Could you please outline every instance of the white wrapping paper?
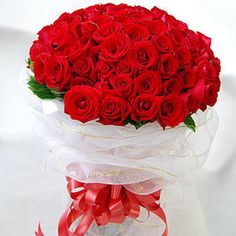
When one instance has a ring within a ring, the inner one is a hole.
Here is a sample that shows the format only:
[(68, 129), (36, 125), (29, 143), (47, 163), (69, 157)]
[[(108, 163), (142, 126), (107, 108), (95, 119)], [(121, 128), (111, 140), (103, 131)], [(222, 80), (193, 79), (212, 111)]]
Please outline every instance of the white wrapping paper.
[[(180, 234), (183, 235), (207, 235), (197, 196), (191, 181), (191, 177), (187, 177), (187, 182), (183, 181), (185, 176), (189, 176), (191, 172), (199, 168), (205, 163), (218, 123), (218, 119), (214, 109), (209, 108), (204, 112), (199, 111), (193, 117), (196, 123), (196, 132), (192, 131), (182, 124), (175, 128), (163, 130), (157, 122), (151, 123), (144, 126), (137, 130), (131, 124), (124, 127), (114, 126), (105, 126), (95, 121), (84, 124), (78, 121), (73, 121), (69, 116), (64, 113), (63, 102), (56, 100), (41, 100), (32, 94), (25, 84), (28, 77), (26, 70), (21, 75), (27, 96), (29, 104), (39, 121), (37, 125), (38, 132), (46, 139), (50, 152), (50, 156), (47, 162), (47, 166), (55, 168), (64, 174), (82, 182), (90, 182), (112, 184), (123, 184), (129, 191), (139, 194), (149, 194), (161, 189), (164, 191), (161, 202), (167, 213), (168, 222), (171, 228), (171, 235), (180, 235), (174, 233), (172, 216), (174, 211), (186, 212), (187, 205), (189, 219), (194, 218), (201, 218), (201, 234), (196, 233), (197, 227), (191, 222), (188, 226), (194, 231), (190, 234)], [(100, 230), (101, 235), (115, 235), (114, 232), (121, 232), (116, 235), (123, 235), (125, 229), (126, 235), (130, 235), (136, 232), (144, 232), (138, 235), (160, 235), (163, 229), (163, 225), (156, 217), (153, 224), (153, 217), (148, 217), (144, 223), (127, 223)], [(99, 235), (99, 232), (94, 229), (89, 233)], [(188, 203), (192, 201), (196, 203), (192, 205)], [(109, 232), (111, 228), (113, 233)]]

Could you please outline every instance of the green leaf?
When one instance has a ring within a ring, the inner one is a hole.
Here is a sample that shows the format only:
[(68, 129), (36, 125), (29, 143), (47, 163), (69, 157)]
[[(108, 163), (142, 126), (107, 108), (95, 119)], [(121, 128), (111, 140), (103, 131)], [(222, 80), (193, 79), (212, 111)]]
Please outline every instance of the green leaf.
[(191, 116), (192, 114), (191, 112), (186, 118), (184, 122), (185, 125), (193, 131), (195, 132), (196, 130), (196, 126), (195, 122)]
[(32, 61), (31, 60), (29, 57), (27, 61), (28, 67), (33, 73), (34, 66), (34, 62)]
[(130, 123), (131, 124), (134, 126), (135, 126), (136, 129), (138, 129), (149, 122), (150, 121), (142, 121), (136, 122), (132, 120), (129, 118), (127, 118), (124, 123), (126, 125)]
[(130, 123), (130, 119), (128, 118), (124, 121), (124, 125), (126, 125)]
[(55, 95), (56, 97), (60, 97), (63, 98), (65, 93), (64, 91), (59, 91), (61, 92), (57, 91), (57, 88), (50, 88), (51, 93)]
[(37, 96), (42, 99), (55, 99), (57, 96), (52, 93), (49, 88), (48, 88), (44, 85), (38, 84), (34, 77), (35, 76), (30, 76), (30, 78), (28, 82), (28, 85), (32, 92)]

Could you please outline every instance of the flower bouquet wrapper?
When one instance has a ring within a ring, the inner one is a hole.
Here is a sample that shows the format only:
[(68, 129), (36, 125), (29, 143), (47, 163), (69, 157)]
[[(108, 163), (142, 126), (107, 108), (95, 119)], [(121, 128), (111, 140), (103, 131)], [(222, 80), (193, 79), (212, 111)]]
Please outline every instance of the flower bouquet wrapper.
[[(58, 226), (58, 236), (68, 236), (101, 235), (105, 236), (138, 235), (158, 235), (162, 236), (175, 235), (208, 235), (195, 187), (192, 181), (192, 173), (204, 165), (218, 125), (218, 119), (213, 107), (217, 100), (221, 82), (220, 77), (221, 65), (211, 48), (211, 39), (200, 32), (194, 32), (183, 22), (158, 7), (150, 9), (140, 6), (117, 5), (110, 3), (95, 5), (69, 13), (64, 13), (51, 24), (44, 27), (38, 32), (38, 37), (32, 44), (27, 62), (28, 71), (22, 72), (23, 85), (26, 90), (29, 105), (37, 118), (37, 131), (46, 140), (50, 154), (46, 162), (47, 169), (53, 168), (65, 175), (70, 202), (61, 217)], [(40, 224), (35, 236), (44, 236)]]
[[(72, 120), (64, 114), (63, 105), (60, 101), (40, 100), (28, 90), (26, 90), (28, 102), (37, 119), (37, 131), (47, 142), (50, 154), (46, 162), (48, 168), (53, 168), (67, 176), (69, 193), (74, 203), (79, 195), (73, 196), (83, 186), (94, 186), (102, 191), (109, 186), (111, 192), (118, 191), (116, 198), (120, 193), (135, 196), (151, 196), (156, 195), (152, 202), (158, 202), (159, 207), (165, 216), (161, 217), (154, 214), (151, 206), (141, 205), (138, 213), (122, 219), (107, 224), (101, 225), (93, 219), (86, 230), (87, 235), (130, 235), (134, 233), (141, 235), (163, 235), (167, 225), (170, 235), (207, 235), (207, 231), (196, 191), (191, 179), (191, 173), (201, 167), (205, 162), (217, 128), (218, 120), (216, 112), (211, 107), (204, 112), (199, 111), (194, 116), (197, 128), (195, 133), (181, 124), (175, 128), (163, 130), (162, 128), (151, 123), (144, 126), (137, 130), (131, 124), (125, 127), (113, 126), (104, 126), (94, 121), (84, 124)], [(71, 223), (71, 227), (75, 229), (82, 214)], [(27, 71), (23, 71), (21, 75), (26, 81), (29, 75)], [(119, 190), (114, 190), (112, 186), (116, 186)], [(74, 187), (70, 186), (70, 179)]]

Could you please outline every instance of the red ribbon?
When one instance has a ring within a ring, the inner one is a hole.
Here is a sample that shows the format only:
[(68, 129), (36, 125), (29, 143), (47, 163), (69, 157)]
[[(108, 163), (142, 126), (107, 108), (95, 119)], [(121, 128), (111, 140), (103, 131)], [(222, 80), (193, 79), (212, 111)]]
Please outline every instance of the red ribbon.
[[(69, 208), (65, 211), (60, 220), (58, 228), (58, 236), (84, 236), (94, 221), (96, 222), (97, 226), (104, 226), (110, 223), (116, 223), (120, 224), (125, 221), (126, 217), (130, 217), (134, 219), (137, 219), (140, 213), (140, 208), (143, 207), (157, 216), (165, 223), (165, 229), (162, 236), (168, 236), (167, 221), (164, 212), (158, 203), (156, 203), (160, 198), (161, 191), (158, 191), (152, 194), (142, 195), (135, 194), (127, 190), (121, 185), (112, 185), (92, 183), (86, 184), (67, 177), (68, 184), (67, 187), (73, 201)], [(81, 219), (73, 233), (70, 229), (71, 225), (81, 216)], [(35, 236), (44, 236), (39, 234)]]
[(35, 231), (35, 236), (44, 236), (43, 232), (42, 232), (40, 224), (38, 226), (38, 231), (39, 232)]

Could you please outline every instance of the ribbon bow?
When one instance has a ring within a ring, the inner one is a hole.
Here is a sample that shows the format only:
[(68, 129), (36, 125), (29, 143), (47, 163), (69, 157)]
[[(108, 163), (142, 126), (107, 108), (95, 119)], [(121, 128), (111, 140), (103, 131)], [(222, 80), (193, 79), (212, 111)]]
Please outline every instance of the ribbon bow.
[[(135, 194), (129, 191), (123, 185), (113, 185), (92, 183), (86, 184), (67, 177), (68, 184), (67, 187), (70, 195), (73, 201), (69, 208), (65, 211), (60, 220), (58, 228), (58, 236), (84, 236), (89, 229), (94, 220), (98, 226), (104, 226), (110, 223), (116, 223), (120, 224), (125, 221), (126, 217), (130, 217), (134, 219), (138, 218), (140, 212), (140, 208), (143, 207), (158, 216), (166, 225), (164, 232), (161, 236), (167, 236), (168, 232), (166, 218), (164, 212), (158, 203), (156, 203), (160, 198), (161, 191), (158, 191), (152, 194), (142, 195)], [(70, 229), (71, 225), (81, 216), (81, 220), (73, 232)]]

